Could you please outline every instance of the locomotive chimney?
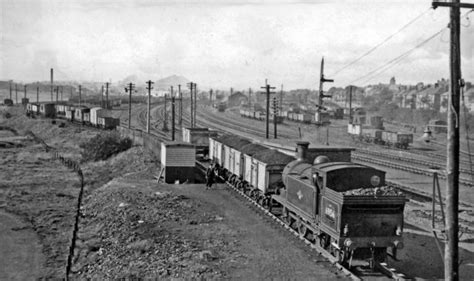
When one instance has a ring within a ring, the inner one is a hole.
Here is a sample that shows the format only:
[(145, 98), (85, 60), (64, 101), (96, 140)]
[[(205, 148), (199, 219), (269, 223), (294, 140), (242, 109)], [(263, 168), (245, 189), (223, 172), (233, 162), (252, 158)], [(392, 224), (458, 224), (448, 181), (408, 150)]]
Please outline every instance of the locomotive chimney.
[(297, 160), (304, 161), (308, 160), (307, 159), (307, 151), (309, 146), (309, 142), (305, 142), (303, 141), (301, 142), (297, 142), (296, 156)]

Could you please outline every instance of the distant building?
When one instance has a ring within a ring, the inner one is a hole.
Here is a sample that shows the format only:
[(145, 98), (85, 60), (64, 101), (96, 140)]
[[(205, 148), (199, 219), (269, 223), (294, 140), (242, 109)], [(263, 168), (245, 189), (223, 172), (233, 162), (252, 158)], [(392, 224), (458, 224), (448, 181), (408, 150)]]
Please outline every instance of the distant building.
[(228, 101), (228, 107), (239, 106), (242, 104), (247, 104), (248, 102), (248, 97), (242, 93), (240, 92), (236, 92), (236, 93), (229, 96)]

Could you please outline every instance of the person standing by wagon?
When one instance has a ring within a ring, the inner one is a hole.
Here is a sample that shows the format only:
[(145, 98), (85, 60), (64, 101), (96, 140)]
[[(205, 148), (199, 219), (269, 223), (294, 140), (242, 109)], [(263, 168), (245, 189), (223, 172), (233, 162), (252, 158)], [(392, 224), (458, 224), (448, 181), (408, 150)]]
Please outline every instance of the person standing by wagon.
[(214, 183), (215, 179), (215, 174), (214, 170), (213, 165), (211, 165), (207, 168), (206, 175), (206, 189), (208, 189), (212, 188), (212, 184)]

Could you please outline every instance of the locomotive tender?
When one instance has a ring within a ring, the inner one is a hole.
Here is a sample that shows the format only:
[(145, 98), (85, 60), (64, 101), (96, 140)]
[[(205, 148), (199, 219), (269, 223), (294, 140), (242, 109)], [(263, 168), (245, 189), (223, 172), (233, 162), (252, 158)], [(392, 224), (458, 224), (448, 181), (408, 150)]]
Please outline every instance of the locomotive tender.
[(317, 148), (308, 148), (309, 143), (301, 142), (297, 144), (297, 155), (293, 157), (236, 136), (228, 135), (219, 137), (211, 137), (209, 141), (210, 159), (216, 163), (216, 172), (232, 185), (238, 188), (262, 205), (274, 212), (280, 211), (281, 218), (304, 237), (333, 254), (342, 263), (351, 264), (353, 259), (360, 260), (368, 260), (373, 267), (374, 261), (381, 262), (386, 260), (388, 250), (395, 258), (397, 250), (403, 248), (403, 212), (406, 199), (403, 194), (390, 187), (385, 186), (385, 172), (371, 167), (350, 162), (350, 151), (354, 149), (325, 147)]

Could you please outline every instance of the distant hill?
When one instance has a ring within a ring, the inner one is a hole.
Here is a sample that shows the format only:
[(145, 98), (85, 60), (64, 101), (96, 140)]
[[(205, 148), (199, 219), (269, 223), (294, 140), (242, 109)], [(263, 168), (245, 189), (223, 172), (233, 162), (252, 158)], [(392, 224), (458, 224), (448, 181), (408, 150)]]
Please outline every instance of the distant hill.
[(177, 90), (178, 85), (181, 85), (182, 89), (186, 88), (188, 82), (189, 84), (190, 80), (182, 76), (174, 75), (157, 80), (155, 83), (154, 88), (157, 89), (163, 90), (167, 90), (172, 86), (176, 88)]

